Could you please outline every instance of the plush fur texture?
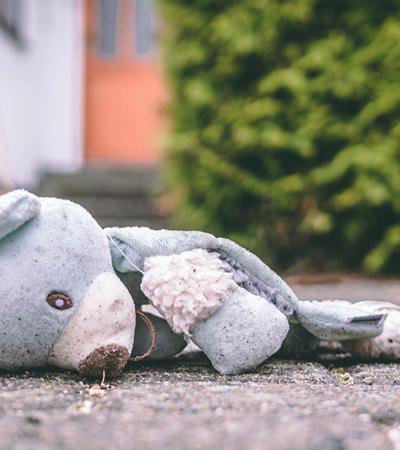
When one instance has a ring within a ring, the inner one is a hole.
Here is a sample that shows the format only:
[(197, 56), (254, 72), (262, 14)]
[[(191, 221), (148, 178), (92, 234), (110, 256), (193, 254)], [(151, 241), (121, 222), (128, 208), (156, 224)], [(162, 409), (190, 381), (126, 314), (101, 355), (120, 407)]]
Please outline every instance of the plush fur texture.
[(41, 205), (39, 199), (34, 195), (26, 191), (20, 190), (16, 190), (1, 196), (0, 209), (0, 239), (6, 236), (37, 215), (40, 211)]
[[(105, 229), (108, 236), (117, 243), (119, 250), (110, 243), (113, 259), (113, 264), (122, 280), (128, 285), (131, 292), (137, 292), (134, 284), (139, 282), (141, 276), (133, 277), (128, 275), (144, 271), (146, 258), (157, 256), (171, 256), (198, 249), (218, 254), (224, 278), (229, 275), (231, 282), (237, 272), (242, 271), (253, 284), (263, 288), (264, 298), (252, 294), (236, 284), (236, 288), (220, 303), (218, 299), (210, 309), (200, 300), (198, 305), (202, 304), (201, 311), (195, 311), (195, 317), (208, 316), (204, 321), (195, 320), (187, 321), (188, 313), (184, 312), (185, 317), (182, 323), (179, 314), (184, 311), (180, 306), (177, 319), (172, 313), (172, 321), (178, 324), (177, 329), (191, 332), (194, 340), (210, 359), (214, 367), (222, 373), (236, 373), (253, 368), (278, 350), (288, 330), (288, 321), (285, 316), (291, 317), (299, 304), (296, 296), (283, 280), (255, 255), (230, 240), (215, 237), (206, 233), (161, 230), (157, 231), (146, 228), (133, 227)], [(190, 290), (198, 299), (206, 298), (211, 288), (204, 283), (198, 286), (198, 292), (193, 286)], [(163, 281), (154, 279), (147, 293), (152, 296)], [(166, 291), (167, 304), (171, 303), (170, 294)], [(191, 311), (194, 302), (192, 297), (189, 301)], [(168, 342), (163, 342), (162, 347), (168, 348)], [(278, 307), (285, 311), (285, 315), (281, 313)], [(276, 307), (272, 302), (276, 298)], [(231, 265), (231, 261), (235, 262), (236, 266)]]
[(233, 280), (232, 275), (224, 270), (222, 262), (217, 253), (210, 253), (202, 249), (197, 249), (170, 256), (159, 256), (147, 258), (144, 264), (145, 271), (141, 285), (142, 290), (151, 301), (153, 305), (164, 317), (176, 333), (190, 335), (192, 327), (212, 315), (231, 294), (238, 287)]
[(191, 337), (196, 344), (204, 351), (213, 365), (220, 373), (229, 374), (239, 373), (256, 367), (279, 349), (288, 331), (289, 327), (287, 319), (278, 309), (263, 298), (253, 295), (235, 282), (231, 271), (227, 271), (226, 263), (221, 260), (219, 254), (201, 249), (196, 249), (176, 255), (152, 257), (145, 260), (144, 267), (145, 271), (141, 287), (152, 303), (166, 319), (174, 331)]
[(298, 308), (296, 312), (296, 317), (302, 326), (312, 334), (320, 339), (331, 341), (339, 341), (351, 339), (355, 339), (375, 337), (382, 333), (386, 315), (384, 314), (371, 315), (369, 311), (359, 306), (351, 304), (345, 301), (326, 300), (322, 302), (316, 301), (309, 301), (299, 302)]
[(238, 287), (233, 293), (212, 316), (193, 328), (192, 333), (192, 339), (204, 352), (210, 360), (214, 368), (222, 374), (236, 374), (253, 369), (278, 351), (289, 329), (289, 324), (286, 317), (277, 308), (260, 297), (252, 294), (242, 288)]
[(242, 287), (255, 295), (259, 295), (274, 304), (283, 313), (290, 318), (298, 308), (299, 301), (292, 290), (282, 278), (255, 255), (229, 239), (222, 238), (218, 238), (218, 252), (227, 260), (234, 261), (236, 269), (242, 270), (244, 275), (248, 276), (248, 281), (250, 281), (250, 285), (243, 284)]
[(243, 288), (253, 294), (263, 298), (275, 306), (283, 313), (288, 316), (292, 315), (294, 311), (292, 301), (285, 297), (277, 287), (271, 287), (261, 280), (259, 279), (246, 268), (241, 265), (238, 261), (222, 252), (219, 254), (223, 265), (224, 269), (233, 275), (233, 278), (237, 285)]
[(144, 269), (144, 262), (146, 258), (153, 256), (168, 256), (199, 248), (203, 249), (212, 250), (218, 248), (218, 240), (212, 235), (207, 233), (194, 231), (154, 230), (144, 227), (131, 227), (127, 228), (105, 228), (106, 234), (114, 240), (120, 248), (130, 259), (126, 258), (110, 243), (114, 268), (120, 273), (135, 272), (138, 270), (130, 264), (131, 261), (142, 270)]
[(274, 304), (289, 318), (298, 307), (298, 299), (291, 289), (278, 274), (273, 271), (255, 255), (229, 239), (218, 238), (208, 233), (193, 231), (153, 230), (143, 227), (129, 227), (127, 228), (109, 228), (105, 230), (107, 235), (114, 240), (129, 260), (114, 246), (110, 244), (114, 266), (122, 280), (129, 285), (129, 289), (136, 294), (137, 290), (135, 286), (138, 281), (125, 274), (138, 272), (137, 267), (143, 271), (145, 258), (155, 256), (169, 256), (196, 249), (201, 249), (219, 253), (220, 257), (226, 264), (225, 269), (233, 273), (234, 277), (242, 277), (237, 283), (253, 294), (259, 295)]

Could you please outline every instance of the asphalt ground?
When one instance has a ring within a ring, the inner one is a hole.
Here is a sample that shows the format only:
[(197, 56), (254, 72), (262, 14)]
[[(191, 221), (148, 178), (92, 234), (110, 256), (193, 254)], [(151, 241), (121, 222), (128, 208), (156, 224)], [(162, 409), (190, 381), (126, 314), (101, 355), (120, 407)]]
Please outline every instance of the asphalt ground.
[[(400, 363), (366, 363), (344, 357), (316, 359), (305, 361), (271, 359), (253, 372), (236, 376), (224, 376), (216, 373), (202, 353), (192, 352), (162, 363), (131, 363), (119, 378), (102, 387), (75, 374), (51, 370), (30, 371), (14, 374), (6, 373), (0, 374), (0, 449), (202, 449), (298, 449), (311, 450), (400, 449)], [(376, 280), (353, 277), (292, 277), (288, 279), (301, 299), (385, 300), (400, 303), (400, 280)]]

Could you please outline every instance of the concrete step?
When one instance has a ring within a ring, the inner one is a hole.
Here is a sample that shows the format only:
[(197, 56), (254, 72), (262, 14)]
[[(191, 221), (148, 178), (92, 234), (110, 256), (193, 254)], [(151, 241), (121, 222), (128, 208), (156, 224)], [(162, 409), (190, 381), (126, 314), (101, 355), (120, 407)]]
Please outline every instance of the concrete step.
[(138, 219), (149, 218), (159, 218), (160, 216), (152, 198), (143, 195), (129, 198), (127, 197), (119, 197), (103, 196), (99, 197), (77, 196), (69, 196), (68, 199), (81, 205), (94, 215), (103, 218), (112, 218), (117, 219), (134, 218)]
[(126, 197), (130, 197), (153, 194), (161, 189), (161, 182), (160, 169), (157, 167), (117, 167), (87, 166), (77, 172), (72, 174), (58, 173), (47, 173), (43, 175), (39, 190), (42, 195), (51, 195), (61, 197), (77, 196), (81, 195), (98, 197), (103, 196)]
[(162, 187), (159, 167), (110, 167), (88, 166), (73, 174), (47, 173), (43, 175), (38, 192), (42, 196), (53, 196), (68, 199), (81, 205), (88, 210), (103, 227), (110, 226), (146, 226), (156, 229), (166, 228), (168, 224), (167, 218), (160, 214), (156, 206), (156, 198)]

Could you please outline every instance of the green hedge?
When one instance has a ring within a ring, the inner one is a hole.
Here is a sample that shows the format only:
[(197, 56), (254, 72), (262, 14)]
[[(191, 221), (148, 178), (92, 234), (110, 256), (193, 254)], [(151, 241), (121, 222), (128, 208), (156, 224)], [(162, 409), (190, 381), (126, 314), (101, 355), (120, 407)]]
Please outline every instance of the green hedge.
[(179, 226), (206, 230), (235, 239), (279, 267), (315, 267), (319, 269), (363, 268), (372, 271), (399, 271), (400, 245), (400, 1), (376, 0), (217, 0), (160, 0), (165, 22), (164, 53), (172, 96), (170, 107), (172, 127), (166, 143), (170, 186), (177, 204), (176, 221)]

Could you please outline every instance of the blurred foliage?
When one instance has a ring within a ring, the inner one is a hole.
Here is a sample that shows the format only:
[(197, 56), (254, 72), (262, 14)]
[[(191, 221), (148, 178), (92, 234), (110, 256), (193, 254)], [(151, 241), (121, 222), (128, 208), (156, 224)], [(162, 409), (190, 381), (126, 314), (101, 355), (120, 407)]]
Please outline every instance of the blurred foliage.
[(363, 268), (372, 272), (399, 271), (400, 250), (400, 0), (394, 0), (217, 0), (160, 0), (166, 21), (165, 40), (165, 58), (170, 81), (172, 129), (167, 140), (169, 178), (177, 198), (177, 224), (231, 237), (282, 269), (297, 265), (322, 269)]

